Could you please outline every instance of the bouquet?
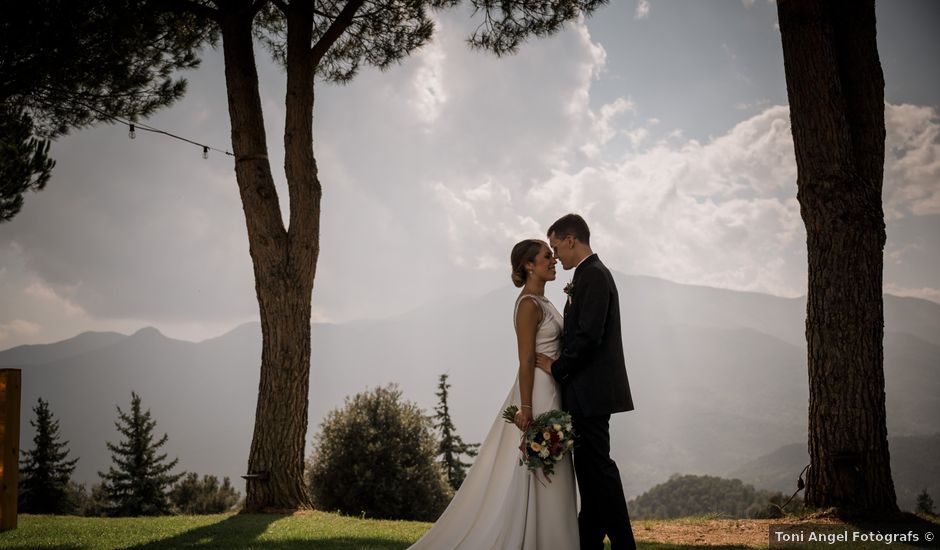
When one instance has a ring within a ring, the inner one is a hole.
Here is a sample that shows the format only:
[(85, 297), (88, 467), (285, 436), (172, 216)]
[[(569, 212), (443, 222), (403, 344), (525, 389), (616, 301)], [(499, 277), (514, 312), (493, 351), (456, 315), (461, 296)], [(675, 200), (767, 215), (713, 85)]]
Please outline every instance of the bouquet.
[[(566, 412), (558, 410), (551, 410), (536, 417), (523, 434), (520, 449), (522, 455), (520, 459), (520, 465), (525, 465), (528, 470), (535, 472), (541, 470), (546, 479), (550, 482), (550, 476), (554, 474), (554, 464), (562, 459), (574, 444), (575, 433), (573, 429), (571, 416)], [(507, 423), (515, 423), (515, 417), (519, 409), (516, 405), (511, 405), (504, 410), (502, 416)]]

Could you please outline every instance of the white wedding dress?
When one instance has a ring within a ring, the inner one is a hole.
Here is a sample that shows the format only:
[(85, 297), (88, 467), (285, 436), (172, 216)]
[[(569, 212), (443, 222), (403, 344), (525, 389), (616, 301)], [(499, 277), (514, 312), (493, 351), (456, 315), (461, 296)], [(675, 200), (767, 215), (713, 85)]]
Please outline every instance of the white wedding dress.
[[(492, 426), (465, 480), (449, 505), (431, 529), (409, 549), (414, 550), (555, 550), (570, 550), (579, 548), (575, 478), (570, 453), (555, 465), (555, 472), (548, 484), (539, 471), (538, 477), (519, 464), (521, 432), (514, 424), (507, 423), (500, 414), (509, 405), (521, 405), (518, 374), (515, 383), (497, 414)], [(523, 298), (536, 300), (542, 308), (543, 318), (536, 333), (536, 352), (552, 356), (558, 356), (563, 319), (561, 315), (548, 299), (541, 296), (523, 295), (516, 300), (514, 311), (514, 323), (519, 304)], [(553, 377), (536, 368), (533, 389), (533, 416), (561, 407), (561, 396)]]

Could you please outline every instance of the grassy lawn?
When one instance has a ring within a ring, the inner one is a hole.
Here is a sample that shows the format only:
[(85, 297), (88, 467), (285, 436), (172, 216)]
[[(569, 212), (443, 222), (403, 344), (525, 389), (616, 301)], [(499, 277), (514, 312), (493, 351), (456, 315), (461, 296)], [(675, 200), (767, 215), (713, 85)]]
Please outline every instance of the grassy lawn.
[(314, 511), (287, 516), (281, 515), (240, 515), (176, 516), (145, 518), (87, 518), (67, 516), (42, 516), (20, 515), (18, 529), (0, 534), (0, 549), (122, 549), (147, 550), (188, 548), (211, 549), (312, 549), (404, 549), (415, 541), (429, 528), (429, 524), (417, 522), (366, 520)]
[[(315, 511), (288, 515), (245, 515), (173, 516), (146, 518), (94, 518), (20, 515), (18, 529), (0, 534), (0, 549), (35, 550), (118, 549), (147, 550), (188, 548), (230, 550), (249, 549), (300, 550), (335, 549), (339, 550), (404, 549), (414, 542), (430, 527), (430, 523), (397, 521), (369, 520)], [(739, 520), (702, 517), (673, 520), (637, 520), (633, 525), (639, 548), (645, 550), (685, 550), (697, 548), (736, 550), (768, 547), (768, 530), (771, 520)], [(851, 544), (828, 546), (823, 544), (812, 548), (862, 548)], [(863, 547), (883, 549), (887, 546), (882, 543)], [(892, 549), (912, 548), (901, 544), (891, 544)]]
[[(197, 548), (234, 550), (239, 549), (313, 550), (320, 549), (405, 549), (420, 537), (430, 527), (429, 523), (397, 521), (368, 520), (315, 511), (290, 515), (241, 515), (175, 516), (144, 518), (87, 518), (68, 516), (46, 516), (20, 515), (18, 529), (0, 534), (0, 549), (34, 550), (121, 549), (144, 550)], [(641, 542), (640, 548), (652, 550), (674, 550), (696, 548), (696, 546)], [(728, 545), (710, 548), (743, 549), (748, 546)]]

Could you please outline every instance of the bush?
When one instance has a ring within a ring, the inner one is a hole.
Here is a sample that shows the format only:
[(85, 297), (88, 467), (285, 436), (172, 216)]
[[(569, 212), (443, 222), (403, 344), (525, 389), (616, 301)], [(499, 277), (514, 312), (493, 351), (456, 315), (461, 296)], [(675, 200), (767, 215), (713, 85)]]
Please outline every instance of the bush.
[(94, 484), (89, 491), (84, 484), (78, 484), (70, 481), (69, 488), (70, 497), (77, 505), (76, 513), (81, 516), (92, 517), (102, 517), (107, 514), (109, 503), (108, 496), (102, 484)]
[(232, 486), (228, 477), (224, 478), (221, 484), (216, 476), (205, 475), (201, 481), (197, 473), (189, 473), (169, 490), (169, 500), (179, 513), (190, 515), (223, 513), (229, 511), (238, 504), (240, 495)]
[[(781, 517), (784, 513), (780, 508), (787, 500), (781, 493), (759, 490), (736, 479), (724, 479), (712, 476), (674, 475), (667, 482), (656, 486), (628, 503), (631, 516), (640, 519), (664, 519), (712, 514), (735, 518), (769, 519)], [(795, 501), (789, 504), (786, 510), (790, 512), (801, 507), (803, 503)]]
[(307, 482), (314, 503), (319, 509), (366, 517), (391, 519), (434, 520), (440, 515), (452, 496), (448, 483), (436, 459), (437, 443), (433, 435), (431, 421), (414, 403), (403, 401), (401, 393), (394, 384), (346, 399), (344, 408), (331, 411), (321, 425), (321, 431), (314, 444), (314, 451), (308, 463)]

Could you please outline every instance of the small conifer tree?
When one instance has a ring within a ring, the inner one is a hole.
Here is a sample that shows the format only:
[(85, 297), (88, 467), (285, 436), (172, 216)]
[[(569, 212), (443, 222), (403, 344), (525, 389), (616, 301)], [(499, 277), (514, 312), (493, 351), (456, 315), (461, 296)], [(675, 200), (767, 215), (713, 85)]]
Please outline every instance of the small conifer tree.
[(117, 407), (119, 419), (115, 424), (124, 439), (118, 444), (106, 443), (112, 454), (112, 465), (107, 473), (98, 472), (108, 501), (108, 516), (162, 515), (171, 513), (171, 506), (167, 495), (168, 489), (182, 477), (183, 473), (175, 474), (169, 473), (177, 465), (178, 459), (168, 462), (166, 454), (157, 454), (159, 449), (167, 442), (168, 437), (165, 433), (158, 441), (154, 440), (153, 430), (156, 425), (149, 410), (142, 412), (140, 396), (132, 392), (131, 412), (127, 414)]
[(60, 441), (58, 420), (54, 418), (47, 402), (40, 398), (33, 410), (36, 416), (35, 420), (29, 423), (37, 430), (33, 440), (34, 448), (26, 451), (20, 467), (20, 483), (19, 510), (24, 513), (43, 514), (67, 514), (74, 513), (77, 505), (69, 488), (70, 479), (78, 459), (68, 459), (67, 441)]
[(925, 488), (918, 496), (916, 502), (916, 511), (923, 514), (930, 515), (935, 515), (934, 502), (932, 498)]
[(440, 374), (437, 395), (439, 402), (435, 408), (434, 421), (434, 426), (440, 433), (440, 440), (438, 448), (438, 454), (446, 476), (451, 487), (456, 491), (464, 480), (471, 463), (462, 461), (462, 456), (475, 457), (478, 452), (479, 444), (469, 444), (464, 442), (460, 436), (456, 434), (456, 429), (450, 416), (448, 400), (450, 385), (447, 381), (449, 374)]

